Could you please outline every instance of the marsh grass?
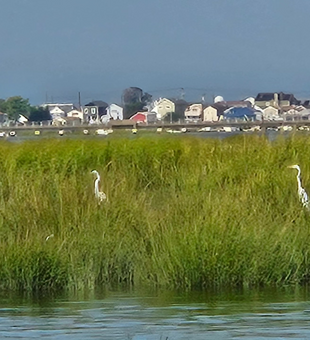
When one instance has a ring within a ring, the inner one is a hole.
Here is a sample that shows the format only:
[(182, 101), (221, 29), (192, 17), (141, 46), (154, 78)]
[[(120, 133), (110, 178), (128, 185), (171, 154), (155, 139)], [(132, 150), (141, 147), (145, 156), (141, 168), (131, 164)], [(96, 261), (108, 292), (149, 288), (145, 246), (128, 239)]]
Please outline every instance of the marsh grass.
[[(0, 143), (0, 286), (5, 289), (41, 291), (51, 289), (91, 289), (104, 285), (152, 285), (187, 289), (226, 285), (239, 285), (302, 284), (310, 281), (310, 215), (302, 208), (297, 195), (296, 172), (286, 166), (297, 163), (301, 165), (304, 186), (310, 191), (310, 139), (293, 136), (287, 139), (279, 139), (272, 143), (261, 136), (240, 136), (220, 140), (155, 136), (131, 139), (120, 138), (103, 141), (48, 140), (27, 142), (18, 145), (7, 143)], [(108, 195), (108, 202), (98, 205), (93, 194), (93, 182), (92, 169), (98, 169), (102, 178), (102, 190)], [(46, 241), (46, 236), (55, 235)]]

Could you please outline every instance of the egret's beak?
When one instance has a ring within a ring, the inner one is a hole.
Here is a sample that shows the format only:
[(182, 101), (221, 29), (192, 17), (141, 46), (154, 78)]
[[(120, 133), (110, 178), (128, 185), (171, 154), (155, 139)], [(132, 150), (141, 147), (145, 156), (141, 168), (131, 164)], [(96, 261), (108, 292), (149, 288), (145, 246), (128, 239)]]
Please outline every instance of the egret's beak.
[(287, 166), (287, 168), (294, 168), (294, 166)]

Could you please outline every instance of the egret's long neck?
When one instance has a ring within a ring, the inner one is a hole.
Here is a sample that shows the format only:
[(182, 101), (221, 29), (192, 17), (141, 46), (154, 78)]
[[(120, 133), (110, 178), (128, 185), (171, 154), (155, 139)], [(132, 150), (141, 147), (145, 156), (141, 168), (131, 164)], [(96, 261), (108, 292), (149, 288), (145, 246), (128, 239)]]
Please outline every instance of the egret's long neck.
[(95, 195), (98, 195), (99, 191), (100, 176), (101, 175), (97, 174), (97, 177), (95, 181)]
[(298, 188), (299, 192), (302, 188), (301, 179), (300, 175), (301, 173), (299, 169), (298, 170), (297, 178)]

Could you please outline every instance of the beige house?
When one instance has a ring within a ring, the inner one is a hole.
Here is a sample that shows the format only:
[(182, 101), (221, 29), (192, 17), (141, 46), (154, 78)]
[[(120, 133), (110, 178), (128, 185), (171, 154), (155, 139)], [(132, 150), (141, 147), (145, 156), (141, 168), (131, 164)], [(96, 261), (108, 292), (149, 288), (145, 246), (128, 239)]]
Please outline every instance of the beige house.
[(186, 109), (184, 115), (185, 113), (185, 120), (194, 122), (202, 119), (202, 104), (190, 104)]
[(84, 120), (84, 113), (81, 111), (74, 109), (72, 110), (67, 113), (67, 117), (72, 118), (80, 119), (81, 122), (85, 121)]
[(213, 106), (211, 105), (207, 107), (203, 110), (203, 118), (202, 116), (203, 121), (217, 121), (219, 120), (218, 115), (218, 110)]
[(262, 110), (263, 112), (263, 118), (266, 120), (274, 120), (279, 118), (279, 109), (275, 107), (271, 106), (268, 106)]
[(170, 100), (166, 98), (159, 98), (159, 99), (154, 101), (153, 106), (153, 110), (152, 108), (151, 112), (156, 113), (156, 118), (159, 120), (161, 120), (170, 113), (175, 112), (175, 104)]

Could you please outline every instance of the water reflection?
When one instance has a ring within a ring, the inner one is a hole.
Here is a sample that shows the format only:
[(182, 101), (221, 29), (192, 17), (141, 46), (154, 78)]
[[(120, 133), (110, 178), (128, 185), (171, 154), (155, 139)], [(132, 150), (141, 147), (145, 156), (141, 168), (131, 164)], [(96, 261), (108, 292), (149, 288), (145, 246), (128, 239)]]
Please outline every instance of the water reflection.
[(170, 339), (262, 339), (270, 338), (285, 339), (303, 339), (310, 338), (310, 305), (308, 301), (309, 290), (305, 288), (300, 289), (227, 291), (180, 293), (176, 292), (158, 291), (101, 292), (90, 296), (66, 296), (35, 298), (8, 296), (1, 296), (0, 321), (0, 338), (23, 339), (39, 338), (56, 339), (143, 339), (151, 340)]

